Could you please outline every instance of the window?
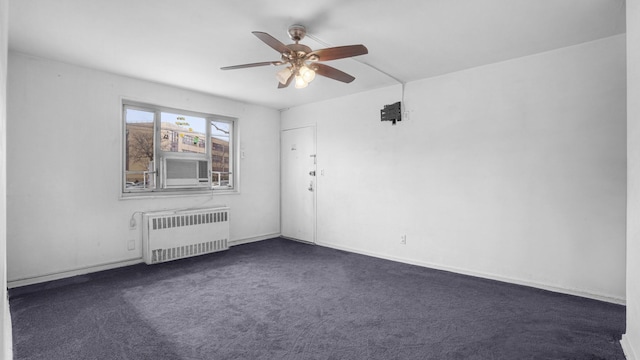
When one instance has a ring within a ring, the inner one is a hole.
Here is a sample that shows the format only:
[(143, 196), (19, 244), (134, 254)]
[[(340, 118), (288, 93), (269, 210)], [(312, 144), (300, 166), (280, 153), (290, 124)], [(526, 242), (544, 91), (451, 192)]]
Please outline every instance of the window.
[(234, 174), (234, 131), (235, 119), (226, 117), (165, 108), (152, 105), (129, 102), (123, 102), (124, 134), (123, 193), (128, 194), (155, 193), (168, 193), (210, 190), (234, 190), (236, 186)]

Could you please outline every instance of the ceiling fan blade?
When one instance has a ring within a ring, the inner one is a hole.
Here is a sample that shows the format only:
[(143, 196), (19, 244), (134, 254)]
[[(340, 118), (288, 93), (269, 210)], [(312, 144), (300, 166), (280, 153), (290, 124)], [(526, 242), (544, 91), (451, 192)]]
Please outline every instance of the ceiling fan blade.
[(320, 63), (316, 63), (312, 65), (317, 75), (328, 77), (345, 83), (351, 83), (356, 78), (348, 74), (330, 66)]
[(287, 80), (285, 84), (283, 84), (280, 82), (278, 82), (278, 88), (280, 89), (288, 87), (291, 83), (292, 81), (295, 77), (292, 73)]
[(255, 67), (271, 65), (281, 65), (284, 63), (281, 61), (266, 61), (268, 62), (263, 62), (253, 63), (238, 65), (223, 67), (221, 67), (221, 70), (229, 70), (245, 68)]
[(311, 60), (326, 61), (344, 58), (356, 56), (363, 55), (368, 53), (368, 49), (363, 45), (350, 45), (346, 46), (343, 46), (321, 49), (313, 51), (306, 55), (306, 59)]
[(288, 54), (292, 51), (284, 44), (272, 36), (265, 32), (253, 31), (252, 33), (261, 40), (268, 45), (277, 51), (282, 54)]

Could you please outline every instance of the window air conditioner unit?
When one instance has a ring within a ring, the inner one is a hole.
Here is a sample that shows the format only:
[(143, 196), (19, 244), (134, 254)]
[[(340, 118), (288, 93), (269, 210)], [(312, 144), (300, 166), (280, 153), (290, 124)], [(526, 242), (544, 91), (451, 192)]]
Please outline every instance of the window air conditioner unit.
[(165, 158), (163, 160), (163, 167), (164, 187), (189, 187), (200, 186), (205, 187), (209, 186), (209, 182), (208, 161), (188, 159)]

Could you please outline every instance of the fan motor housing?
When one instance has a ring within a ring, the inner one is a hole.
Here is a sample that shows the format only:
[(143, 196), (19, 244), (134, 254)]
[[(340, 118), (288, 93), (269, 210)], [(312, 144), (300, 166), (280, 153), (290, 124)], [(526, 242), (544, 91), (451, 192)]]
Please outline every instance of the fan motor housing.
[(296, 56), (294, 57), (300, 58), (304, 58), (307, 54), (311, 52), (312, 50), (311, 48), (305, 45), (295, 43), (297, 44), (290, 44), (285, 46), (292, 51)]

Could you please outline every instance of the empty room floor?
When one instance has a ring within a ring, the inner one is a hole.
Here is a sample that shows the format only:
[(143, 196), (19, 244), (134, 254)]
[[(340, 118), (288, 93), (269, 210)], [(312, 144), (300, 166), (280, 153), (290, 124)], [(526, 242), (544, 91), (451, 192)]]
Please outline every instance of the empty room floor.
[(15, 359), (183, 359), (187, 360), (204, 359), (625, 359), (619, 341), (625, 330), (625, 306), (618, 305), (521, 286), (409, 265), (277, 238), (233, 247), (227, 251), (150, 266), (143, 264), (10, 290)]

